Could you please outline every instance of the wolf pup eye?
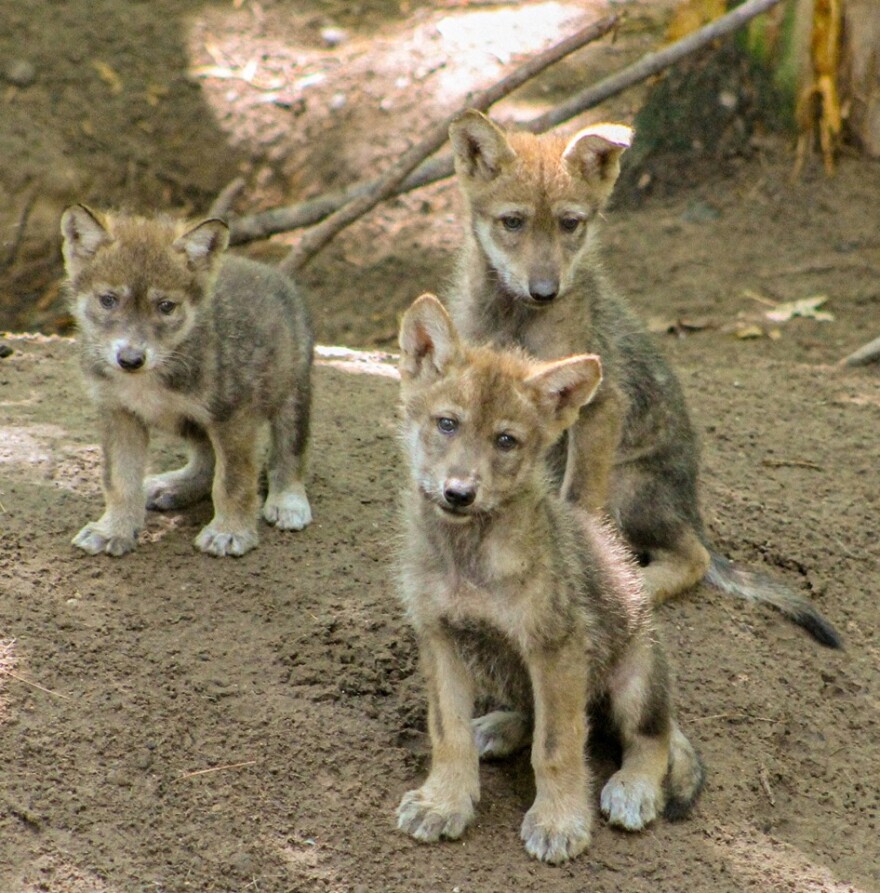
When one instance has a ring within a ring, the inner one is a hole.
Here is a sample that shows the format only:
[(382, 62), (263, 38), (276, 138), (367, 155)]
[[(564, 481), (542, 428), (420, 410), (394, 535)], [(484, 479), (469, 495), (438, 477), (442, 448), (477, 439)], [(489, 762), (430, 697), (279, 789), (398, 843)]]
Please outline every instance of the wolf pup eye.
[(501, 433), (496, 436), (495, 440), (495, 444), (498, 449), (504, 452), (510, 452), (520, 444), (516, 437), (508, 433)]
[(157, 308), (161, 314), (167, 316), (173, 313), (178, 305), (174, 302), (169, 300), (163, 300), (158, 303)]
[(572, 233), (577, 229), (581, 222), (580, 218), (573, 216), (567, 216), (560, 218), (559, 225), (561, 230), (566, 233)]
[(525, 222), (522, 216), (515, 214), (508, 214), (499, 218), (502, 225), (507, 231), (513, 232), (521, 230), (523, 227)]
[(458, 422), (454, 419), (447, 417), (441, 417), (437, 419), (437, 426), (438, 430), (445, 434), (452, 434), (458, 429)]
[(98, 297), (98, 301), (102, 308), (109, 310), (117, 306), (118, 302), (118, 298), (112, 293), (106, 292), (100, 294)]

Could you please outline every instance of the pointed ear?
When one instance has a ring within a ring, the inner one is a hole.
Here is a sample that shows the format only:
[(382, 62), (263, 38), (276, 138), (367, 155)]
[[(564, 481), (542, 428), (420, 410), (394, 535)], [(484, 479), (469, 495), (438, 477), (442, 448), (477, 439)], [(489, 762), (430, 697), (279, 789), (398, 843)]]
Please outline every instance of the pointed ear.
[(537, 391), (539, 404), (557, 424), (560, 433), (574, 423), (581, 408), (593, 398), (602, 380), (602, 371), (600, 359), (595, 355), (578, 355), (557, 361), (543, 364), (526, 380), (526, 384), (531, 386)]
[(620, 157), (632, 142), (634, 131), (626, 125), (618, 124), (597, 124), (582, 130), (571, 139), (563, 154), (563, 158), (572, 174), (586, 180), (598, 193), (603, 203), (607, 200), (620, 173)]
[(111, 243), (113, 240), (99, 214), (80, 204), (67, 208), (61, 218), (60, 226), (63, 239), (62, 250), (67, 274), (71, 279), (75, 278), (95, 255), (100, 248)]
[(182, 252), (186, 255), (189, 268), (194, 271), (206, 271), (210, 269), (229, 244), (229, 230), (227, 224), (221, 220), (212, 218), (204, 221), (186, 232), (175, 240), (172, 246), (175, 250)]
[(440, 301), (433, 294), (423, 294), (409, 308), (402, 319), (399, 337), (401, 352), (399, 367), (401, 379), (407, 381), (426, 377), (430, 380), (442, 376), (452, 361), (458, 356), (460, 349), (459, 338), (451, 319)]
[(448, 131), (454, 152), (456, 170), (460, 175), (490, 181), (498, 176), (504, 166), (512, 162), (516, 156), (508, 141), (505, 132), (480, 112), (474, 109), (470, 109), (463, 112), (454, 119)]

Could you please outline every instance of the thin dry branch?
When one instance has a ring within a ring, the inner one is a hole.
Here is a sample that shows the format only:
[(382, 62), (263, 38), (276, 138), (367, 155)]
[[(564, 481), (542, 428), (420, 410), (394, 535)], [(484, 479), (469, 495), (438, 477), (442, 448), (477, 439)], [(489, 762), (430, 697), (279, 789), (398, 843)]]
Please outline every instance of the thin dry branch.
[(225, 218), (229, 212), (238, 195), (242, 192), (246, 185), (246, 180), (240, 176), (235, 178), (219, 193), (210, 207), (207, 216), (212, 217)]
[(281, 269), (292, 273), (301, 268), (343, 229), (388, 197), (397, 193), (401, 184), (426, 158), (438, 150), (447, 141), (449, 125), (460, 112), (469, 107), (485, 110), (553, 64), (578, 49), (602, 37), (614, 28), (620, 20), (619, 15), (610, 15), (588, 26), (529, 60), (500, 81), (470, 98), (467, 104), (435, 125), (424, 139), (404, 153), (368, 191), (349, 202), (304, 236), (298, 245), (289, 252), (280, 265)]
[(843, 359), (840, 363), (850, 366), (857, 366), (866, 365), (876, 361), (880, 360), (880, 335)]
[[(672, 65), (691, 53), (739, 29), (751, 19), (778, 4), (782, 0), (748, 0), (742, 5), (698, 30), (658, 51), (647, 54), (628, 67), (577, 94), (561, 105), (525, 124), (523, 128), (536, 133), (549, 129), (593, 107)], [(308, 201), (241, 217), (231, 221), (231, 243), (242, 244), (315, 224), (345, 205), (376, 188), (380, 181), (374, 180), (366, 183), (355, 184), (340, 192), (324, 194)], [(451, 176), (454, 170), (451, 153), (426, 161), (401, 182), (392, 194), (402, 194)]]

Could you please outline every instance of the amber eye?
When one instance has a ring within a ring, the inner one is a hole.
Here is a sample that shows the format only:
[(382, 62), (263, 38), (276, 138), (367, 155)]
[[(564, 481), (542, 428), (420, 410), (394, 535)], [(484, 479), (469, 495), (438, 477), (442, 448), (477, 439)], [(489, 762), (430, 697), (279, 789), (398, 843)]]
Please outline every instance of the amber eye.
[(508, 433), (502, 433), (496, 436), (495, 441), (497, 448), (504, 452), (508, 452), (516, 448), (520, 444), (516, 437)]
[(560, 218), (559, 225), (562, 231), (566, 233), (572, 233), (576, 231), (581, 222), (579, 218), (574, 216), (567, 216)]
[(167, 316), (173, 313), (178, 305), (174, 302), (169, 300), (163, 300), (158, 303), (157, 308), (161, 314)]
[(455, 419), (447, 417), (440, 417), (437, 421), (437, 427), (443, 434), (454, 434), (458, 427), (458, 423)]
[(98, 300), (102, 308), (109, 310), (117, 306), (118, 302), (118, 298), (113, 293), (108, 292), (102, 293), (98, 296)]
[(523, 228), (525, 221), (522, 216), (515, 214), (508, 214), (499, 218), (502, 225), (507, 231), (513, 232), (521, 230)]

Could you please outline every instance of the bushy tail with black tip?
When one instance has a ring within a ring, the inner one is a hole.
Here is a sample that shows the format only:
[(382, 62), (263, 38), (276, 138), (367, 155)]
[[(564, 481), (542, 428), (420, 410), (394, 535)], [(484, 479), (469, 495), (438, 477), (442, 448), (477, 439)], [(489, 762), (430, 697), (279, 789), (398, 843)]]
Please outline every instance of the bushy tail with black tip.
[(710, 552), (711, 562), (705, 578), (705, 582), (725, 593), (754, 602), (768, 604), (805, 629), (821, 644), (829, 648), (843, 649), (842, 639), (834, 627), (816, 608), (808, 599), (765, 574), (736, 567), (729, 560), (714, 552)]

